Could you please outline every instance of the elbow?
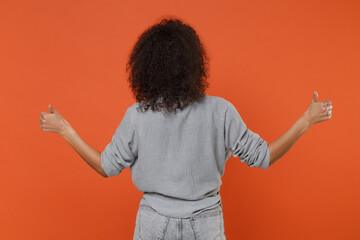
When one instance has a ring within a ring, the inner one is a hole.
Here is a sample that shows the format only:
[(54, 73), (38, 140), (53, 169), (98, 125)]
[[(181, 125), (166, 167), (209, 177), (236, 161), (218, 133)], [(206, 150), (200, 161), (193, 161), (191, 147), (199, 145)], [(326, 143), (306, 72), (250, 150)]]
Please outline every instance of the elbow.
[(268, 168), (270, 168), (270, 167), (272, 164), (271, 160), (270, 160)]
[(268, 145), (269, 155), (269, 167), (273, 164), (275, 160), (274, 159), (274, 155), (272, 151), (272, 147), (270, 142)]
[(269, 167), (275, 163), (279, 158), (274, 156), (275, 155), (272, 156), (270, 152), (270, 154)]
[(99, 169), (101, 170), (97, 172), (103, 177), (106, 178), (110, 177), (105, 173), (105, 171), (103, 169)]
[(269, 159), (269, 168), (273, 163), (273, 161), (270, 150), (269, 152), (269, 156), (270, 154)]
[(101, 156), (100, 154), (99, 163), (100, 163), (97, 169), (96, 170), (102, 177), (107, 178), (108, 176), (105, 172), (103, 167), (102, 166), (101, 160)]

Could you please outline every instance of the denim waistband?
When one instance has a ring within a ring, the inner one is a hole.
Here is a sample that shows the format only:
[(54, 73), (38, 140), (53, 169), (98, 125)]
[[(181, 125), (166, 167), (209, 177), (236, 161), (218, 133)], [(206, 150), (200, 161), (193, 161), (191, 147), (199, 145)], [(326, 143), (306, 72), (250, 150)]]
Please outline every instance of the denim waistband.
[[(209, 208), (202, 209), (202, 210), (189, 217), (180, 218), (182, 219), (192, 219), (201, 218), (219, 215), (223, 213), (222, 208), (223, 210), (223, 206), (221, 202), (217, 205), (213, 206)], [(152, 211), (160, 215), (164, 216), (151, 207), (149, 203), (147, 202), (145, 198), (142, 198), (140, 202), (139, 208), (142, 209), (144, 209)], [(177, 219), (181, 219), (179, 218), (166, 216), (165, 217)]]

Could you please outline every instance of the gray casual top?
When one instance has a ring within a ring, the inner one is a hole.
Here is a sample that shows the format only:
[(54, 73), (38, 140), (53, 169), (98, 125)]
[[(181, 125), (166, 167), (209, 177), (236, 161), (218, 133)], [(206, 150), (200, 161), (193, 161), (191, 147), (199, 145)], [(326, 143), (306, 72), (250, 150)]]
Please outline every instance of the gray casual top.
[(203, 99), (186, 107), (182, 111), (178, 110), (176, 114), (167, 115), (163, 112), (154, 112), (150, 109), (146, 112), (137, 111), (138, 101), (129, 107), (114, 134), (111, 141), (101, 153), (101, 165), (107, 175), (112, 176), (119, 175), (124, 168), (130, 168), (133, 182), (140, 192), (144, 192), (143, 197), (150, 206), (159, 213), (166, 216), (180, 218), (189, 217), (208, 209), (214, 208), (222, 203), (219, 192), (225, 168), (225, 164), (231, 155), (250, 166), (265, 169), (269, 167), (270, 154), (267, 142), (247, 127), (233, 104), (221, 97), (206, 95)]

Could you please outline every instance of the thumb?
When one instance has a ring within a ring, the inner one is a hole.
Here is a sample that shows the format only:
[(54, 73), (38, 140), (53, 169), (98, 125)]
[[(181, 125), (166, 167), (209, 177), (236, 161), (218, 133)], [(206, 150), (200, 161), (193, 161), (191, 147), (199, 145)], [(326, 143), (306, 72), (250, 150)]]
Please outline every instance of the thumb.
[(318, 98), (318, 94), (317, 91), (314, 91), (314, 94), (312, 100), (313, 102), (317, 102)]
[(48, 108), (51, 113), (53, 113), (57, 112), (56, 109), (54, 109), (49, 103)]

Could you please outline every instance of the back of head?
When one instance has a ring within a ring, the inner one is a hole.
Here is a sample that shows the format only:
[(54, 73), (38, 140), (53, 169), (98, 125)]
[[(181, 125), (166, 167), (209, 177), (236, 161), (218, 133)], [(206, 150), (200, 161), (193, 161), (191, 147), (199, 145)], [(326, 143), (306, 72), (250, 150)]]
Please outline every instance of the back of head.
[(193, 28), (178, 18), (171, 17), (169, 18), (164, 18), (144, 31), (139, 37), (131, 52), (126, 66), (126, 70), (129, 74), (128, 80), (132, 91), (139, 105), (140, 111), (146, 111), (150, 108), (154, 111), (160, 111), (164, 109), (169, 113), (176, 113), (176, 108), (181, 110), (191, 103), (201, 100), (205, 94), (205, 89), (209, 87), (207, 80), (208, 76), (208, 57), (199, 37)]

